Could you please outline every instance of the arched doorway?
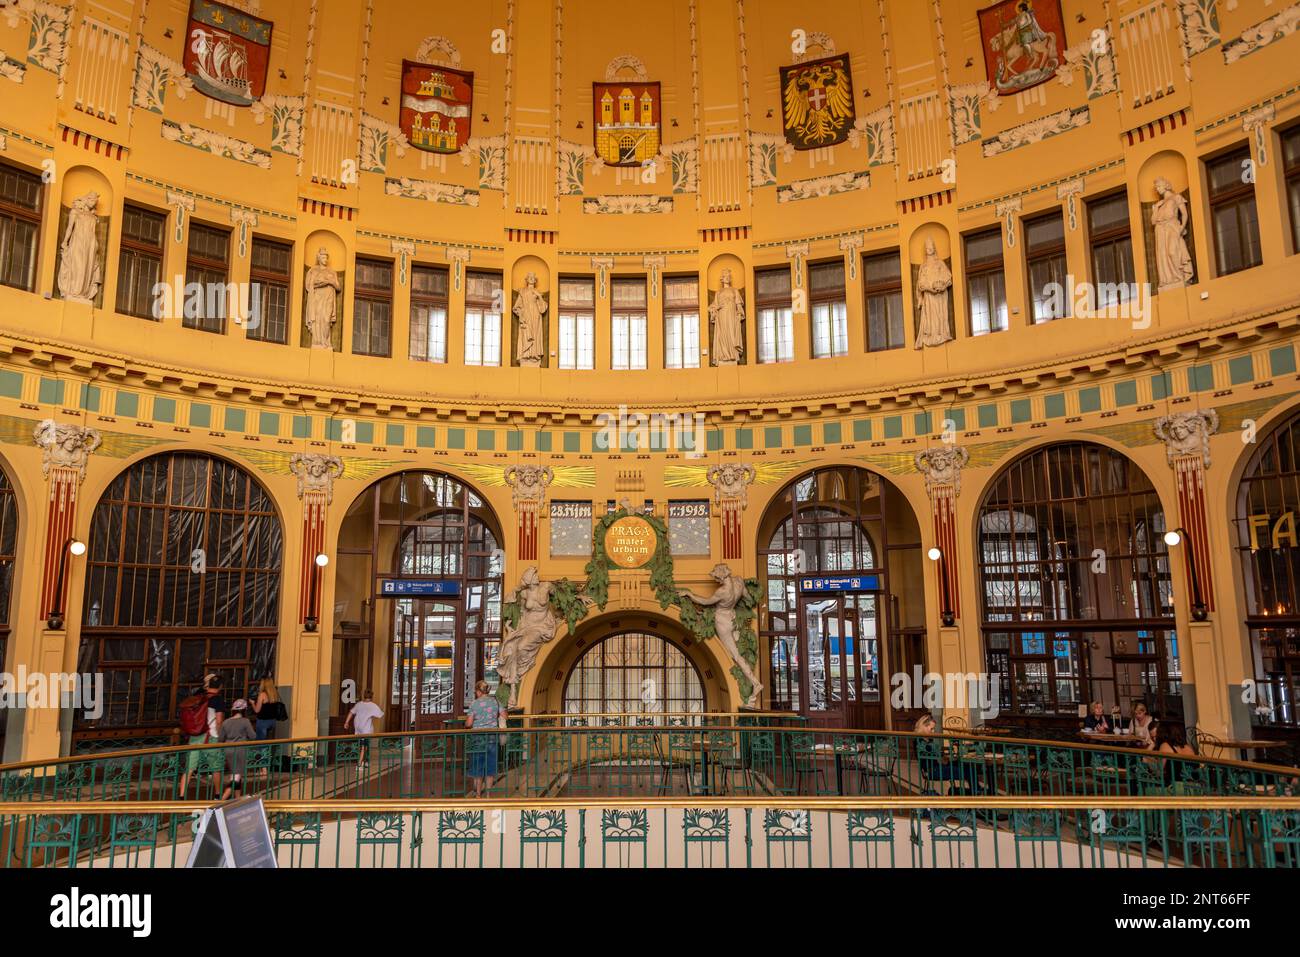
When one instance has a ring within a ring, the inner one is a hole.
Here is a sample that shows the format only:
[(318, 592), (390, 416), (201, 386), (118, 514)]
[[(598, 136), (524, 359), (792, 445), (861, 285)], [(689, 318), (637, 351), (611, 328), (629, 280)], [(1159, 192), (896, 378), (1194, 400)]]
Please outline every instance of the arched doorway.
[[(18, 537), (18, 512), (16, 495), (6, 468), (0, 464), (0, 670), (8, 670), (7, 654), (9, 642), (11, 607)], [(4, 755), (4, 742), (7, 723), (8, 708), (0, 708), (0, 756)]]
[(983, 636), (988, 672), (1000, 677), (1001, 713), (1032, 721), (1073, 726), (1091, 700), (1127, 712), (1132, 702), (1141, 699), (1156, 716), (1183, 718), (1180, 651), (1174, 627), (1170, 567), (1163, 536), (1167, 526), (1159, 497), (1146, 474), (1121, 453), (1097, 444), (1074, 442), (1044, 446), (1015, 459), (998, 474), (981, 500), (976, 533)]
[(920, 534), (916, 516), (902, 494), (883, 478), (862, 468), (842, 466), (813, 470), (794, 479), (768, 506), (759, 527), (759, 550), (765, 602), (760, 635), (771, 668), (767, 703), (772, 709), (797, 711), (819, 726), (880, 728), (888, 726), (883, 696), (888, 694), (888, 674), (925, 664), (925, 637)]
[(347, 680), (358, 691), (370, 688), (386, 713), (389, 730), (439, 728), (447, 719), (461, 715), (472, 700), (474, 683), (482, 678), (495, 685), (497, 654), (500, 640), (503, 560), (500, 523), (482, 496), (454, 476), (432, 471), (408, 471), (389, 476), (371, 485), (352, 504), (341, 526), (337, 562), (333, 718), (340, 719), (350, 705), (340, 697)]
[(1252, 724), (1300, 734), (1300, 584), (1300, 541), (1297, 537), (1297, 513), (1300, 509), (1300, 411), (1289, 417), (1258, 442), (1238, 485), (1233, 522), (1243, 581), (1247, 627), (1250, 635), (1256, 694), (1250, 705)]
[(683, 650), (663, 636), (644, 631), (623, 631), (609, 635), (586, 648), (569, 670), (563, 692), (563, 713), (567, 715), (621, 715), (667, 713), (703, 713), (706, 709), (704, 684), (694, 663)]
[(283, 528), (271, 497), (247, 470), (206, 453), (177, 451), (148, 456), (118, 475), (101, 497), (92, 516), (78, 671), (105, 674), (104, 710), (98, 721), (77, 713), (74, 744), (94, 748), (93, 739), (133, 738), (145, 744), (175, 727), (178, 701), (209, 672), (222, 676), (229, 697), (247, 695), (253, 683), (274, 672), (283, 561)]

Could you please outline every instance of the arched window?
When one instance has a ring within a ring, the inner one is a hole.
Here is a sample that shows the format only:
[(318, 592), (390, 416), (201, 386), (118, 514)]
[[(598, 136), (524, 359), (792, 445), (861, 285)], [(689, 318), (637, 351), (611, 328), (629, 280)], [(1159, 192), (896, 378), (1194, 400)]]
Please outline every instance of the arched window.
[(682, 650), (661, 636), (640, 632), (628, 632), (607, 637), (586, 650), (571, 669), (564, 690), (564, 714), (627, 714), (677, 712), (702, 712), (706, 709), (703, 687), (698, 671)]
[(473, 685), (482, 678), (495, 686), (501, 624), (503, 556), (499, 521), (482, 497), (454, 476), (428, 471), (408, 471), (382, 479), (363, 492), (350, 507), (340, 530), (336, 587), (335, 717), (346, 711), (337, 693), (348, 678), (360, 688), (371, 687), (371, 675), (383, 676), (372, 688), (393, 729), (440, 727), (446, 719), (462, 713), (473, 698)]
[(1001, 708), (1014, 714), (1050, 717), (1078, 716), (1079, 708), (1094, 699), (1127, 712), (1132, 700), (1143, 699), (1156, 714), (1181, 714), (1181, 673), (1177, 641), (1173, 629), (1172, 586), (1163, 537), (1166, 523), (1159, 499), (1147, 476), (1122, 454), (1091, 443), (1065, 443), (1041, 448), (1010, 463), (996, 478), (980, 505), (977, 542), (984, 639), (990, 672), (1000, 676)]
[(1300, 413), (1296, 413), (1261, 440), (1245, 470), (1238, 489), (1234, 524), (1245, 592), (1245, 604), (1258, 692), (1253, 711), (1254, 724), (1300, 727), (1300, 540), (1297, 536), (1297, 514), (1300, 510)]
[(278, 626), (283, 555), (282, 526), (272, 501), (261, 485), (239, 466), (200, 452), (171, 452), (145, 458), (119, 475), (101, 498), (92, 517), (79, 670), (105, 673), (105, 709), (98, 721), (78, 713), (77, 725), (88, 739), (105, 730), (145, 732), (175, 725), (178, 701), (210, 671), (223, 677), (229, 696), (246, 695), (251, 684), (273, 671)]
[[(888, 482), (862, 468), (834, 467), (812, 471), (793, 480), (769, 505), (760, 524), (759, 548), (766, 605), (760, 641), (769, 658), (769, 701), (772, 708), (798, 711), (825, 725), (883, 727), (882, 674), (924, 662), (924, 607), (918, 583), (922, 580), (919, 527), (907, 501)], [(899, 587), (891, 590), (891, 574)]]
[[(11, 602), (17, 547), (18, 518), (16, 496), (6, 471), (0, 467), (0, 671), (7, 668), (7, 649), (10, 626)], [(8, 709), (0, 707), (0, 755), (2, 755)]]

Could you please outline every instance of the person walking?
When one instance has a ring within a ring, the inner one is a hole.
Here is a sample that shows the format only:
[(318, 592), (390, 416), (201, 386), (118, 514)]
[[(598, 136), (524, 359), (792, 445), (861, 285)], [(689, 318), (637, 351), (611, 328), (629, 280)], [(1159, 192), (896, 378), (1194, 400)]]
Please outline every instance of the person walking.
[(485, 791), (492, 788), (497, 770), (499, 725), (501, 713), (500, 705), (487, 682), (480, 680), (475, 686), (475, 698), (466, 716), (466, 728), (491, 729), (492, 733), (468, 735), (468, 744), (470, 762), (467, 774), (472, 783), (472, 797), (483, 797)]

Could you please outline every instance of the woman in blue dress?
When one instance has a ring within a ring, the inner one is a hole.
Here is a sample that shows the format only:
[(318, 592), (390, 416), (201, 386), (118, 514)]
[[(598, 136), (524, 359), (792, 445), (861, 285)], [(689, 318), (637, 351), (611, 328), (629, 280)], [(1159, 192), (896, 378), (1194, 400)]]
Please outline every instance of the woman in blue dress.
[(472, 797), (483, 797), (485, 790), (492, 788), (497, 769), (498, 747), (498, 728), (501, 711), (499, 703), (492, 693), (487, 681), (479, 681), (475, 686), (475, 698), (466, 715), (466, 728), (492, 729), (491, 734), (478, 734), (468, 735), (467, 752), (469, 756), (468, 776), (472, 783)]

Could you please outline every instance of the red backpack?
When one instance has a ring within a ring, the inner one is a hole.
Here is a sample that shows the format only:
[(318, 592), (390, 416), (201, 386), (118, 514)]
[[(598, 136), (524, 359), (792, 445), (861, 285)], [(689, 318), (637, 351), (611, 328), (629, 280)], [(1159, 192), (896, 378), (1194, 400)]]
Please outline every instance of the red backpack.
[(208, 718), (208, 694), (202, 692), (189, 696), (179, 704), (179, 720), (183, 733), (191, 737), (207, 734), (209, 729)]

